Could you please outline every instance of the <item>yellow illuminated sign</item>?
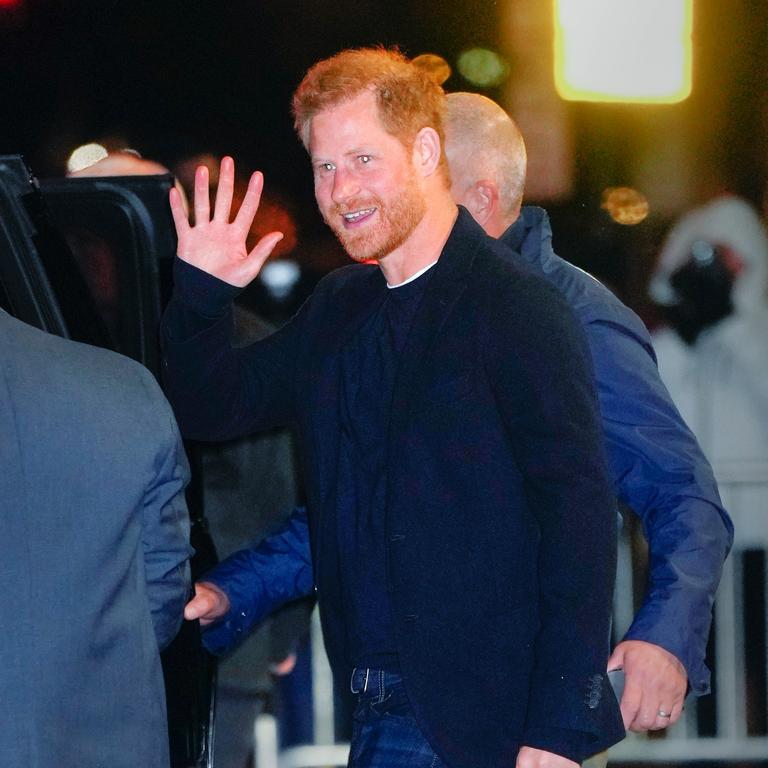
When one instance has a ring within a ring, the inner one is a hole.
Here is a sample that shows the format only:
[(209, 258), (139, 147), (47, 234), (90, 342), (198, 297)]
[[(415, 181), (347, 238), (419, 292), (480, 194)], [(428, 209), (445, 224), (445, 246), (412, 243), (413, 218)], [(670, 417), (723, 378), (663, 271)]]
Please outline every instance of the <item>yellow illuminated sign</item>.
[(691, 93), (692, 71), (692, 0), (555, 0), (555, 80), (559, 96), (568, 100), (612, 102), (673, 103), (684, 100)]

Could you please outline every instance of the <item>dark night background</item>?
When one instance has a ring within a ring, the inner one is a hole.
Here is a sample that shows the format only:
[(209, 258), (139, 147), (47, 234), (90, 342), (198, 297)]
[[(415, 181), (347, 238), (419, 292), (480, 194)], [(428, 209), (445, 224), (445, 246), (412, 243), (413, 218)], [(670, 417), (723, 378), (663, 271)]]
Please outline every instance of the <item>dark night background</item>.
[[(504, 50), (514, 72), (516, 61), (502, 26), (503, 10), (516, 0), (416, 0), (318, 2), (311, 0), (202, 2), (171, 0), (102, 0), (98, 2), (67, 0), (0, 0), (0, 153), (23, 153), (38, 177), (61, 175), (68, 153), (79, 144), (113, 135), (172, 168), (181, 157), (203, 152), (232, 154), (244, 172), (257, 167), (265, 172), (268, 188), (289, 198), (299, 226), (299, 252), (326, 237), (312, 200), (310, 171), (302, 147), (293, 135), (289, 112), (290, 94), (310, 64), (343, 48), (370, 44), (399, 45), (407, 55), (437, 52), (455, 67), (446, 90), (476, 90), (455, 71), (459, 52), (476, 45)], [(768, 98), (766, 94), (768, 4), (759, 0), (697, 0), (695, 4), (694, 92), (683, 105), (652, 107), (568, 103), (575, 169), (572, 193), (565, 199), (543, 202), (552, 210), (558, 252), (601, 276), (652, 323), (654, 316), (644, 297), (644, 281), (670, 217), (722, 190), (734, 191), (761, 208), (768, 164)], [(632, 184), (632, 155), (653, 155), (653, 142), (664, 141), (667, 124), (683, 125), (693, 160), (685, 170), (694, 178), (688, 198), (676, 201), (678, 210), (652, 214), (640, 227), (614, 225), (599, 205), (604, 187)], [(543, 0), (517, 0), (518, 5), (538, 4)], [(486, 94), (500, 100), (503, 92), (491, 90)]]
[[(309, 65), (344, 48), (375, 44), (398, 45), (409, 57), (430, 51), (444, 57), (454, 69), (445, 90), (477, 90), (455, 70), (461, 51), (478, 46), (503, 51), (514, 77), (525, 79), (527, 70), (505, 24), (510, 6), (551, 7), (552, 0), (187, 0), (0, 0), (0, 155), (22, 153), (38, 178), (64, 175), (67, 156), (77, 145), (110, 137), (173, 169), (181, 159), (203, 153), (234, 155), (239, 171), (264, 170), (267, 189), (288, 201), (298, 227), (297, 260), (321, 270), (347, 261), (315, 211), (309, 163), (291, 125), (290, 96)], [(528, 200), (543, 204), (552, 214), (556, 252), (601, 278), (652, 327), (659, 319), (646, 294), (647, 278), (666, 231), (678, 215), (724, 191), (740, 194), (767, 216), (768, 200), (768, 0), (694, 0), (694, 82), (692, 95), (680, 105), (649, 106), (567, 103), (564, 109), (572, 144), (573, 185), (569, 193), (556, 199)], [(615, 223), (600, 206), (604, 189), (632, 185), (647, 193), (652, 211), (644, 222), (630, 227)], [(509, 92), (503, 86), (482, 92), (502, 103)], [(755, 656), (764, 651), (764, 633), (748, 648)], [(543, 64), (551, 68), (552, 50), (542, 45)]]

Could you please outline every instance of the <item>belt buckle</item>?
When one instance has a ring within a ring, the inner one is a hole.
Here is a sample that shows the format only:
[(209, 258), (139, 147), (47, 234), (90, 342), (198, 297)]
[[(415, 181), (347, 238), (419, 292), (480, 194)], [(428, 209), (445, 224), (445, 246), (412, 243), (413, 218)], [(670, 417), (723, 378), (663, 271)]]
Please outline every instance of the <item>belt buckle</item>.
[(365, 673), (364, 685), (362, 689), (355, 690), (353, 686), (354, 680), (355, 675), (359, 668), (355, 667), (352, 674), (350, 681), (350, 690), (353, 694), (366, 693), (369, 680), (370, 668), (366, 668)]

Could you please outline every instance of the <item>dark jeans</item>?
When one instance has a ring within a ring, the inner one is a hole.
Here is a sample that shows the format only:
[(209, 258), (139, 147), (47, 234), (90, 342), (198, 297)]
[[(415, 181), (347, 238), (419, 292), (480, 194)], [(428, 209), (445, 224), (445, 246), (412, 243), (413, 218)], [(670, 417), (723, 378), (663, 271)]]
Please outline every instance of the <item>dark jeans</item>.
[(358, 700), (353, 717), (353, 728), (348, 768), (445, 768), (420, 731), (410, 707), (399, 675), (379, 670), (367, 669), (356, 669), (352, 675), (351, 684), (352, 691), (357, 694)]

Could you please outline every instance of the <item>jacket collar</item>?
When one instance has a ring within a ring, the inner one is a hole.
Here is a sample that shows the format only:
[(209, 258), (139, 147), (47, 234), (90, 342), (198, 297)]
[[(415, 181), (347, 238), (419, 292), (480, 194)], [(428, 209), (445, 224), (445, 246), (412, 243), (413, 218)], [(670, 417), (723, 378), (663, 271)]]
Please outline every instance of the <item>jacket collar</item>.
[(504, 245), (521, 254), (528, 263), (539, 265), (546, 271), (549, 262), (554, 262), (555, 256), (551, 243), (552, 237), (551, 225), (546, 211), (540, 207), (526, 206), (521, 209), (520, 217), (498, 238)]

